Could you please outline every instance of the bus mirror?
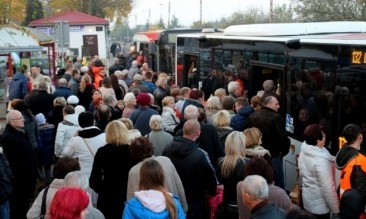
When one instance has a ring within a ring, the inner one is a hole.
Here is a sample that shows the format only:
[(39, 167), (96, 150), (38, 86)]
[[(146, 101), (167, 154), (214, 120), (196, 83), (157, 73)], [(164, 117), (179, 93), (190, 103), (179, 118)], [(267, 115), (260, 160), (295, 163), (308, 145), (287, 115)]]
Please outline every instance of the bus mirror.
[(286, 42), (286, 47), (287, 47), (291, 49), (300, 49), (301, 47), (301, 45), (300, 40), (296, 39), (298, 40), (290, 40)]

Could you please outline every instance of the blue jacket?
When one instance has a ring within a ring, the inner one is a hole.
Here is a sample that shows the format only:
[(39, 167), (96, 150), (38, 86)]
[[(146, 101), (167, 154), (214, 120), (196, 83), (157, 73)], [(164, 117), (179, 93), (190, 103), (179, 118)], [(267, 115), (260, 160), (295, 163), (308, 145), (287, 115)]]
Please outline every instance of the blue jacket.
[(13, 78), (9, 85), (9, 98), (10, 100), (17, 99), (24, 99), (27, 93), (27, 88), (28, 80), (26, 76), (22, 73), (18, 72), (13, 76)]
[(63, 97), (67, 100), (68, 97), (72, 94), (70, 89), (66, 87), (60, 86), (58, 87), (57, 87), (53, 94), (56, 97)]
[(253, 107), (249, 106), (245, 106), (247, 107), (242, 107), (235, 116), (231, 119), (230, 126), (234, 131), (244, 131), (244, 129), (246, 126), (248, 122), (249, 115), (254, 112), (254, 111)]
[[(159, 213), (156, 213), (152, 211), (144, 206), (142, 204), (135, 196), (134, 198), (132, 198), (126, 203), (122, 219), (163, 219), (170, 218), (167, 209)], [(180, 202), (178, 198), (174, 196), (173, 195), (173, 199), (177, 208), (177, 219), (186, 219), (185, 214)]]
[(134, 128), (139, 130), (140, 131), (142, 136), (144, 136), (151, 132), (151, 130), (149, 124), (150, 119), (152, 115), (159, 115), (158, 112), (148, 107), (142, 107), (142, 106), (132, 112), (129, 118), (133, 122), (134, 126)]

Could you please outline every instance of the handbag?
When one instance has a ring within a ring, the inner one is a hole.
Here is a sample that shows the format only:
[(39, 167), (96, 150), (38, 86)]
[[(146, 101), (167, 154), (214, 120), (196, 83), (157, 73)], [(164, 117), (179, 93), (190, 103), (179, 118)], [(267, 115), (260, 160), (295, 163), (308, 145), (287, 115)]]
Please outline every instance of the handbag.
[(217, 186), (216, 191), (216, 195), (211, 197), (210, 195), (208, 198), (208, 202), (210, 210), (210, 219), (216, 219), (217, 213), (217, 212), (219, 209), (220, 205), (223, 206), (222, 204), (223, 200), (223, 188), (219, 186)]
[(302, 204), (302, 191), (299, 179), (300, 175), (299, 174), (298, 161), (299, 155), (296, 155), (296, 170), (297, 176), (296, 180), (295, 185), (291, 191), (289, 195), (290, 197), (291, 202), (296, 205), (301, 206)]

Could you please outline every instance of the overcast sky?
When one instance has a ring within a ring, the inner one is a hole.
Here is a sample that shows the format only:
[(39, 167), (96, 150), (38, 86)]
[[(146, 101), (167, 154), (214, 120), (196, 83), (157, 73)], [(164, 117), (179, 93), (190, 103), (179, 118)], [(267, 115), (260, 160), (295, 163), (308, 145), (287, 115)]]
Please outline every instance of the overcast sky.
[[(200, 20), (200, 0), (136, 0), (135, 6), (131, 12), (129, 19), (130, 27), (134, 27), (136, 24), (146, 24), (149, 17), (149, 8), (150, 10), (150, 23), (156, 23), (159, 19), (161, 15), (165, 23), (167, 24), (169, 3), (170, 1), (170, 10), (171, 18), (174, 14), (178, 18), (181, 25), (186, 26), (190, 26), (195, 21)], [(233, 13), (240, 10), (246, 10), (250, 8), (261, 8), (265, 11), (269, 11), (270, 0), (202, 0), (202, 15), (203, 21), (211, 21), (219, 19), (223, 17), (227, 17)], [(284, 3), (289, 4), (290, 0), (273, 0), (274, 5)]]

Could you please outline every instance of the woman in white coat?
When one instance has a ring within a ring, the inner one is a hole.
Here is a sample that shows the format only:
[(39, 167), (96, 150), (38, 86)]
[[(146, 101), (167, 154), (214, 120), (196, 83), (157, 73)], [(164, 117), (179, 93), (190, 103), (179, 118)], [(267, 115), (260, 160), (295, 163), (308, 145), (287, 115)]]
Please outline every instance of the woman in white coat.
[(173, 133), (175, 128), (180, 122), (180, 121), (176, 115), (176, 112), (174, 111), (175, 105), (174, 97), (168, 96), (162, 100), (162, 104), (163, 108), (162, 116), (164, 123), (164, 129), (166, 132)]
[(302, 145), (299, 160), (299, 164), (300, 174), (302, 178), (302, 197), (305, 210), (311, 213), (319, 219), (325, 218), (329, 219), (331, 213), (335, 218), (339, 213), (339, 201), (336, 193), (334, 157), (329, 154), (328, 150), (324, 148), (326, 137), (319, 124), (313, 124), (305, 127), (304, 136), (305, 140)]

